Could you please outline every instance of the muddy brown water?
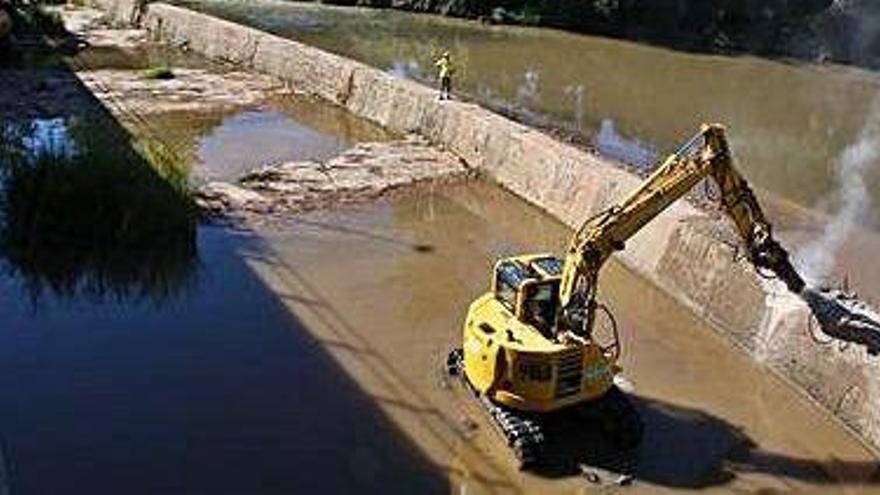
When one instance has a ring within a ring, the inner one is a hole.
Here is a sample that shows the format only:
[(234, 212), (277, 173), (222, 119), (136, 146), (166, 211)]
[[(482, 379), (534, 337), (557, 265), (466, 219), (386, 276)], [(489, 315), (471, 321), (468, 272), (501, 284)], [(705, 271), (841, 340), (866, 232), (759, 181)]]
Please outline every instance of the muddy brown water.
[[(194, 183), (213, 180), (233, 181), (256, 167), (290, 161), (311, 160), (323, 161), (339, 154), (358, 142), (388, 140), (392, 135), (377, 126), (359, 118), (340, 108), (306, 95), (288, 94), (271, 96), (259, 104), (234, 108), (207, 104), (201, 111), (174, 111), (141, 115), (137, 121), (123, 117), (123, 123), (137, 135), (151, 135), (159, 139), (190, 166)], [(221, 74), (235, 68), (229, 64), (209, 60), (196, 54), (167, 45), (148, 43), (131, 47), (109, 46), (88, 47), (69, 60), (75, 70), (113, 69), (139, 71), (159, 67), (201, 69)]]
[[(493, 185), (477, 182), (416, 192), (366, 205), (312, 213), (250, 231), (203, 227), (199, 234), (200, 268), (193, 285), (165, 302), (42, 298), (36, 301), (23, 297), (18, 280), (0, 276), (0, 404), (0, 441), (3, 481), (12, 493), (52, 493), (75, 486), (84, 493), (210, 493), (371, 492), (442, 493), (537, 492), (581, 493), (604, 489), (573, 473), (521, 473), (514, 468), (508, 452), (462, 390), (444, 386), (438, 370), (448, 349), (458, 342), (461, 320), (468, 302), (487, 288), (490, 267), (496, 256), (526, 251), (560, 249), (569, 233), (559, 224)], [(647, 424), (647, 436), (639, 452), (632, 493), (693, 489), (758, 491), (762, 490), (873, 491), (867, 479), (878, 465), (868, 451), (817, 408), (730, 347), (691, 314), (614, 262), (602, 278), (603, 293), (618, 317), (625, 336), (623, 364)]]
[(394, 136), (379, 127), (354, 116), (342, 109), (305, 95), (286, 95), (269, 98), (259, 105), (235, 109), (210, 109), (199, 112), (168, 112), (149, 116), (149, 121), (156, 134), (191, 165), (193, 182), (216, 180), (235, 181), (247, 172), (261, 166), (304, 160), (324, 161), (338, 155), (360, 142), (388, 140)]
[[(483, 103), (506, 109), (538, 123), (548, 122), (586, 134), (607, 154), (642, 164), (655, 152), (666, 153), (695, 132), (701, 122), (716, 121), (726, 124), (740, 165), (754, 184), (807, 207), (832, 208), (836, 198), (836, 160), (847, 145), (855, 141), (880, 90), (880, 77), (876, 73), (843, 67), (800, 64), (743, 56), (734, 57), (692, 54), (635, 43), (545, 29), (485, 25), (453, 19), (386, 10), (330, 7), (314, 3), (265, 0), (254, 2), (215, 0), (178, 0), (183, 5), (295, 39), (368, 63), (378, 68), (434, 84), (435, 72), (433, 61), (444, 48), (450, 50), (457, 68), (454, 80), (457, 90)], [(880, 169), (874, 166), (867, 178), (873, 197), (878, 200)], [(875, 201), (874, 213), (880, 212), (880, 201)]]
[[(649, 168), (658, 155), (670, 152), (705, 121), (726, 123), (737, 164), (757, 191), (797, 262), (807, 256), (796, 248), (822, 235), (822, 224), (838, 213), (845, 197), (860, 193), (850, 180), (845, 191), (838, 173), (842, 151), (857, 141), (872, 112), (872, 104), (880, 94), (880, 76), (875, 72), (831, 65), (822, 66), (741, 56), (699, 55), (606, 38), (565, 33), (555, 30), (483, 25), (473, 22), (387, 10), (334, 7), (312, 3), (266, 0), (255, 2), (211, 0), (180, 0), (176, 3), (297, 40), (365, 62), (398, 75), (434, 84), (433, 59), (444, 49), (450, 49), (457, 68), (455, 85), (460, 94), (535, 124), (561, 127), (583, 135), (604, 155)], [(863, 297), (880, 302), (880, 275), (872, 260), (880, 245), (877, 228), (880, 211), (880, 168), (876, 159), (861, 172), (857, 185), (865, 184), (864, 198), (847, 207), (853, 227), (842, 247), (833, 252), (830, 273), (816, 274), (822, 283), (841, 284), (845, 281)]]
[[(198, 238), (199, 267), (186, 285), (159, 298), (130, 292), (127, 297), (57, 297), (49, 290), (39, 297), (0, 266), (0, 493), (58, 493), (74, 487), (82, 493), (211, 493), (374, 492), (433, 493), (534, 492), (575, 493), (610, 490), (569, 471), (522, 473), (514, 468), (507, 450), (462, 391), (444, 385), (439, 368), (449, 348), (456, 345), (465, 308), (487, 286), (491, 262), (498, 256), (524, 251), (560, 249), (569, 234), (558, 223), (491, 184), (478, 182), (427, 189), (377, 203), (303, 215), (253, 231), (200, 226)], [(871, 454), (824, 413), (736, 351), (682, 307), (614, 262), (603, 275), (603, 292), (619, 319), (625, 335), (623, 366), (649, 430), (638, 455), (633, 493), (674, 490), (872, 492), (871, 477), (878, 464)], [(337, 149), (341, 142), (382, 139), (384, 133), (335, 109), (307, 99), (293, 98), (229, 112), (150, 116), (153, 127), (188, 151), (198, 173), (231, 178), (241, 171), (242, 150), (252, 150), (253, 161), (299, 159)], [(600, 483), (613, 482), (613, 475), (601, 472)]]

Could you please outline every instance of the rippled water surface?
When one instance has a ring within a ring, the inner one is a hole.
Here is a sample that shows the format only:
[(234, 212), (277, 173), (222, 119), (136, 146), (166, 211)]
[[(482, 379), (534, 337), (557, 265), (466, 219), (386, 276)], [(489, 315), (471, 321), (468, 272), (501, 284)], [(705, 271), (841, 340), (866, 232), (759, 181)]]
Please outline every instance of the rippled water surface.
[[(880, 76), (874, 73), (835, 66), (806, 66), (756, 58), (696, 55), (632, 43), (543, 29), (500, 27), (407, 13), (276, 1), (186, 0), (180, 3), (334, 51), (408, 77), (429, 81), (433, 78), (432, 58), (448, 47), (457, 65), (456, 86), (471, 97), (540, 122), (546, 120), (593, 137), (605, 136), (599, 147), (615, 155), (643, 163), (646, 151), (668, 151), (696, 130), (700, 122), (715, 121), (727, 124), (739, 164), (755, 184), (806, 206), (832, 210), (837, 199), (836, 160), (846, 146), (857, 139), (872, 102), (880, 89)], [(867, 177), (875, 202), (873, 223), (880, 208), (880, 167), (873, 166)], [(638, 141), (635, 150), (620, 146), (620, 140), (608, 132), (610, 126), (625, 139)]]

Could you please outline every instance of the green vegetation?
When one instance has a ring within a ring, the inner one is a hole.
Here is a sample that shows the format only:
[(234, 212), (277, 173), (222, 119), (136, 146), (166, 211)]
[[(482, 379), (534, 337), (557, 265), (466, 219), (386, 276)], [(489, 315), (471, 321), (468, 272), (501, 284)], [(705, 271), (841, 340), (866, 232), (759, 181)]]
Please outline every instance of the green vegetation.
[(4, 3), (4, 0), (0, 0), (0, 9), (3, 15), (0, 19), (0, 67), (55, 68), (62, 60), (61, 54), (50, 48), (50, 43), (46, 43), (46, 38), (53, 39), (55, 44), (69, 40), (71, 35), (66, 31), (61, 14), (56, 10), (46, 10), (44, 2), (28, 2), (15, 0)]
[(158, 66), (156, 67), (152, 67), (144, 71), (143, 76), (144, 79), (153, 80), (168, 80), (172, 79), (176, 76), (169, 67), (165, 66)]
[(14, 1), (10, 2), (10, 12), (13, 18), (14, 24), (14, 30), (19, 33), (26, 33), (37, 32), (52, 36), (67, 34), (60, 14), (56, 11), (47, 10), (44, 6), (49, 2), (36, 2)]
[[(101, 106), (87, 118), (41, 119), (21, 123), (14, 114), (0, 119), (0, 268), (10, 271), (36, 299), (44, 293), (59, 297), (89, 296), (94, 298), (164, 300), (190, 285), (197, 269), (196, 237), (197, 211), (189, 195), (186, 171), (180, 160), (161, 143), (151, 139), (134, 139)], [(20, 1), (11, 4), (17, 42), (0, 61), (28, 69), (52, 69), (65, 73), (71, 69), (63, 62), (63, 46), (68, 36), (58, 13), (44, 8), (45, 4)], [(146, 75), (155, 78), (173, 77), (169, 69), (160, 66)]]
[(72, 123), (61, 138), (47, 139), (47, 133), (34, 126), (6, 126), (0, 130), (0, 256), (25, 283), (35, 297), (47, 289), (59, 297), (85, 294), (100, 297), (162, 299), (176, 292), (192, 278), (196, 261), (195, 242), (196, 210), (189, 197), (184, 169), (159, 142), (141, 141), (132, 146), (124, 133)]

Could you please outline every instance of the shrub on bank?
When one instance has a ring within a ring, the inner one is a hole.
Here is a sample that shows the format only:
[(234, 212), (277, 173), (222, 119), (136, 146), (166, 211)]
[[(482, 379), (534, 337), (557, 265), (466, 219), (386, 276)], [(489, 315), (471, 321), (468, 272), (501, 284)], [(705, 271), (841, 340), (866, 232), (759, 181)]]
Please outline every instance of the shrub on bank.
[(188, 193), (185, 173), (172, 154), (156, 143), (143, 141), (133, 148), (116, 133), (105, 135), (103, 130), (80, 126), (69, 127), (68, 138), (47, 144), (29, 127), (7, 125), (0, 129), (0, 256), (36, 295), (47, 289), (56, 295), (67, 296), (85, 292), (97, 296), (162, 298), (174, 292), (192, 276), (195, 262), (195, 240), (196, 212)]

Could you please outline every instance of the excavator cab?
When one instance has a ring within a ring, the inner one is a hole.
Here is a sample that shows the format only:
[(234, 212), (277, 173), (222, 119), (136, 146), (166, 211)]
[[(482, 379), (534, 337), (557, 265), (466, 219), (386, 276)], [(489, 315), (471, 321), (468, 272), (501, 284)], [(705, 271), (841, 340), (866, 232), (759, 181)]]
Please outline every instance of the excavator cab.
[(528, 283), (524, 286), (521, 295), (523, 303), (522, 321), (538, 330), (545, 338), (555, 339), (554, 326), (558, 304), (558, 280)]
[(556, 340), (555, 333), (560, 281), (562, 272), (563, 261), (554, 255), (541, 254), (531, 256), (502, 259), (495, 265), (493, 285), (495, 298), (502, 304), (521, 322), (539, 331), (543, 337), (549, 340)]

